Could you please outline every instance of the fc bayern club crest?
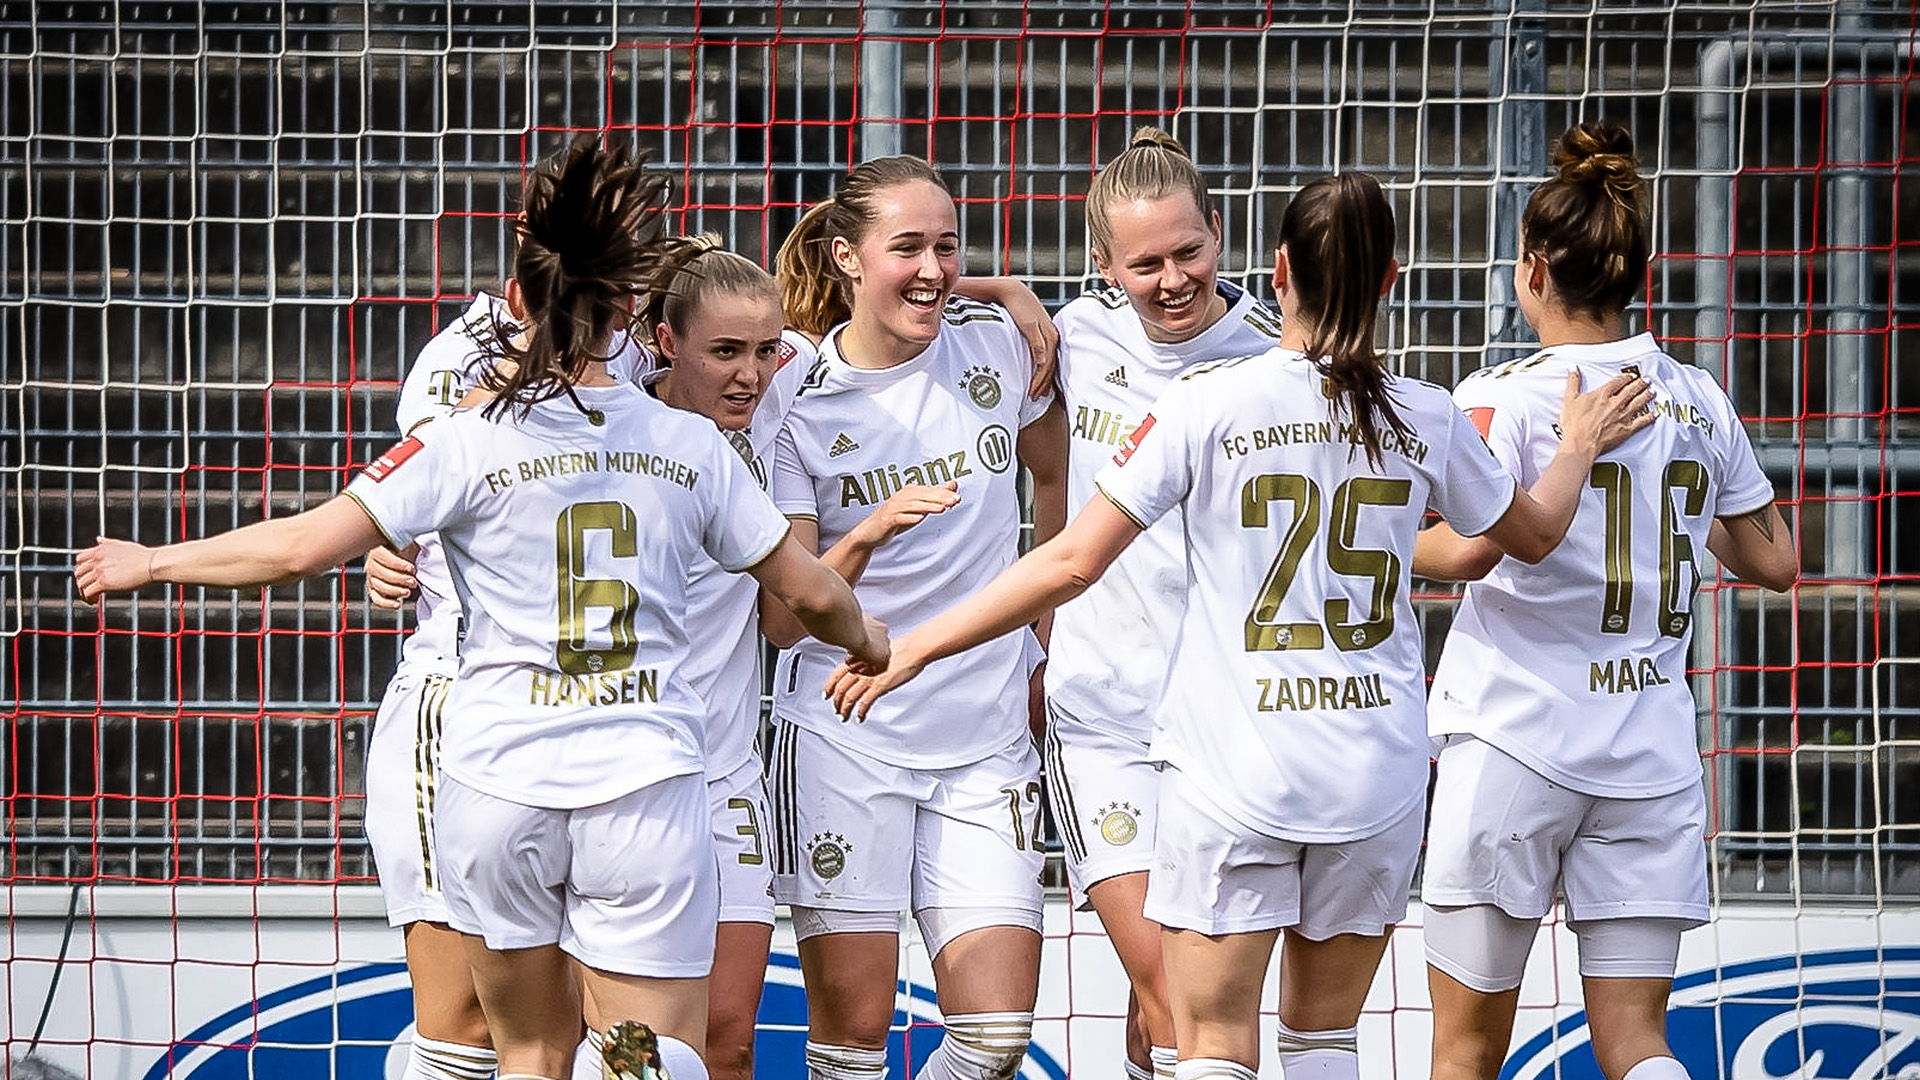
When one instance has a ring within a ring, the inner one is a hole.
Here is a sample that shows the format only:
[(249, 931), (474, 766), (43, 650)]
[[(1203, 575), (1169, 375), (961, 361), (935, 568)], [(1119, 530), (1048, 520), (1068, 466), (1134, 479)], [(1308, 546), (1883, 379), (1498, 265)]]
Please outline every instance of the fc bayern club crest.
[(991, 410), (998, 406), (1002, 398), (999, 373), (983, 365), (970, 368), (964, 372), (960, 383), (976, 406), (984, 410)]

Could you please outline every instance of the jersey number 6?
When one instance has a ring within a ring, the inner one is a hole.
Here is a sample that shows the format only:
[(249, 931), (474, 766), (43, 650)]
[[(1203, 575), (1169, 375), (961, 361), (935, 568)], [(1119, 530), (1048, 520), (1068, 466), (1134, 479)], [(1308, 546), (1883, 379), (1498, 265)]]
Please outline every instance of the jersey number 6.
[[(588, 532), (605, 530), (610, 533), (611, 555), (617, 559), (637, 556), (637, 523), (633, 510), (622, 502), (600, 501), (574, 504), (561, 512), (556, 522), (556, 561), (558, 573), (558, 638), (555, 655), (561, 672), (577, 675), (631, 668), (638, 650), (634, 622), (640, 598), (637, 588), (622, 579), (588, 577)], [(607, 626), (611, 647), (597, 648), (590, 645), (588, 610), (596, 607), (610, 610)]]
[(1360, 476), (1341, 483), (1334, 491), (1326, 557), (1330, 570), (1340, 575), (1369, 578), (1373, 584), (1366, 617), (1352, 622), (1351, 602), (1343, 597), (1325, 601), (1324, 628), (1320, 622), (1277, 622), (1278, 613), (1314, 535), (1321, 526), (1321, 491), (1311, 478), (1298, 474), (1262, 474), (1248, 481), (1242, 489), (1242, 523), (1245, 528), (1264, 529), (1269, 526), (1269, 504), (1280, 500), (1290, 503), (1294, 512), (1256, 601), (1245, 620), (1245, 649), (1251, 651), (1323, 648), (1328, 632), (1339, 651), (1366, 650), (1386, 640), (1394, 630), (1395, 592), (1400, 578), (1401, 562), (1391, 550), (1355, 548), (1361, 510), (1367, 506), (1405, 507), (1410, 503), (1410, 480)]

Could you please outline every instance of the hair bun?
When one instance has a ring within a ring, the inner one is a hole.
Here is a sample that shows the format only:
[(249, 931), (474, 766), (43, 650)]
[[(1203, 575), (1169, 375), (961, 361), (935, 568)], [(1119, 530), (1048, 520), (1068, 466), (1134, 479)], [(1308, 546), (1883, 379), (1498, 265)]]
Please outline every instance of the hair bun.
[(1144, 147), (1154, 147), (1170, 151), (1184, 157), (1190, 157), (1189, 153), (1182, 143), (1172, 135), (1158, 127), (1147, 125), (1136, 129), (1129, 143), (1129, 149)]
[(1615, 122), (1581, 122), (1567, 130), (1554, 146), (1552, 158), (1560, 179), (1566, 183), (1599, 188), (1615, 201), (1625, 205), (1635, 205), (1639, 197), (1641, 182), (1637, 169), (1632, 138), (1628, 130)]

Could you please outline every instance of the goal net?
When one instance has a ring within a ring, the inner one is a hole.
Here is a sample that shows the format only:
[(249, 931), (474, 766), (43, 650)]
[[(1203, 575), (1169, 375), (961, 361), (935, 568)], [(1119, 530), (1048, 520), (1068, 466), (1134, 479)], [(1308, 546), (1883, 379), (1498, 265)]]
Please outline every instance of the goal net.
[[(260, 593), (171, 588), (90, 609), (72, 588), (72, 555), (100, 533), (160, 543), (316, 506), (394, 439), (398, 383), (420, 345), (506, 270), (517, 189), (527, 164), (581, 130), (633, 140), (679, 180), (680, 223), (766, 262), (799, 214), (864, 157), (910, 151), (935, 161), (959, 200), (967, 270), (1019, 276), (1056, 307), (1093, 281), (1080, 204), (1093, 173), (1146, 122), (1169, 129), (1189, 147), (1218, 196), (1229, 276), (1265, 295), (1279, 213), (1302, 183), (1333, 170), (1364, 168), (1388, 185), (1403, 242), (1386, 332), (1401, 370), (1444, 385), (1528, 347), (1511, 291), (1519, 216), (1555, 135), (1579, 118), (1626, 122), (1651, 180), (1656, 257), (1633, 321), (1726, 385), (1789, 512), (1807, 577), (1785, 597), (1710, 575), (1698, 596), (1693, 676), (1713, 824), (1715, 923), (1687, 936), (1669, 1025), (1693, 1075), (1862, 1078), (1920, 1071), (1920, 306), (1920, 132), (1911, 1), (1594, 4), (1503, 0), (894, 2), (394, 0), (381, 4), (77, 0), (0, 6), (0, 682), (7, 1076), (29, 1055), (84, 1077), (393, 1077), (410, 1016), (397, 936), (385, 927), (361, 823), (368, 728), (407, 623), (366, 603), (359, 566)], [(1031, 1076), (1119, 1076), (1126, 986), (1097, 922), (1053, 898)], [(1508, 1077), (1594, 1076), (1568, 934), (1550, 922), (1527, 975)], [(1368, 1077), (1424, 1077), (1430, 1028), (1416, 904), (1383, 966), (1360, 1031)], [(784, 930), (762, 1012), (761, 1075), (798, 1077), (804, 999)], [(916, 951), (903, 968), (895, 1076), (938, 1039), (928, 966)], [(1431, 658), (1456, 601), (1424, 585), (1418, 604)]]

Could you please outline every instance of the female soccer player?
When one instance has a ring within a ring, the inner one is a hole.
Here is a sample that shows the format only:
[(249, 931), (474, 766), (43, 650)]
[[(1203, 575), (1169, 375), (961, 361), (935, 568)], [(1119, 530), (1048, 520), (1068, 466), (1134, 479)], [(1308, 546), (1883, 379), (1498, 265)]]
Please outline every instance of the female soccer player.
[[(755, 581), (700, 556), (688, 586), (688, 627), (692, 650), (684, 672), (708, 710), (704, 731), (710, 809), (720, 864), (719, 922), (709, 994), (706, 1061), (714, 1080), (751, 1080), (755, 1027), (774, 923), (771, 864), (763, 831), (768, 821), (759, 738), (762, 646), (757, 612), (759, 589)], [(720, 249), (715, 236), (680, 242), (649, 290), (641, 324), (649, 328), (660, 365), (645, 382), (666, 405), (712, 418), (764, 489), (775, 440), (810, 364), (799, 359), (798, 343), (784, 339), (780, 288), (763, 268), (736, 253)], [(589, 1065), (598, 1055), (582, 1055)]]
[(1469, 534), (1487, 533), (1508, 552), (1537, 561), (1561, 538), (1586, 471), (1605, 443), (1646, 422), (1637, 383), (1624, 377), (1587, 396), (1567, 384), (1561, 456), (1530, 494), (1518, 488), (1440, 388), (1388, 374), (1373, 347), (1376, 307), (1395, 277), (1393, 215), (1377, 182), (1353, 172), (1308, 184), (1283, 216), (1274, 282), (1284, 321), (1279, 347), (1261, 355), (1202, 365), (1175, 381), (1098, 479), (1099, 491), (1068, 529), (975, 595), (900, 639), (892, 668), (875, 678), (837, 670), (828, 686), (839, 706), (856, 716), (939, 657), (1017, 626), (1083, 591), (1143, 531), (1176, 506), (1184, 510), (1191, 585), (1152, 753), (1165, 764), (1145, 915), (1159, 922), (1182, 1079), (1255, 1076), (1260, 982), (1281, 929), (1287, 930), (1280, 994), (1280, 1060), (1288, 1074), (1351, 1080), (1358, 1075), (1355, 1024), (1390, 926), (1403, 915), (1421, 834), (1427, 764), (1422, 651), (1406, 590), (1416, 531), (1430, 506)]
[[(932, 960), (947, 1035), (920, 1075), (934, 1079), (1011, 1075), (1025, 1054), (1036, 999), (1041, 925), (1038, 759), (1027, 731), (1026, 631), (981, 645), (938, 669), (925, 688), (858, 727), (843, 724), (817, 690), (836, 662), (827, 644), (805, 639), (783, 654), (775, 671), (777, 737), (770, 772), (777, 896), (791, 905), (810, 1007), (808, 1065), (813, 1076), (849, 1080), (881, 1076), (894, 1008), (900, 910), (913, 910)], [(1041, 534), (1057, 529), (1063, 511), (1064, 421), (1049, 397), (1029, 399), (1030, 352), (1003, 308), (952, 299), (960, 262), (956, 209), (937, 173), (922, 159), (893, 156), (854, 168), (827, 207), (786, 243), (795, 258), (838, 284), (819, 298), (829, 308), (790, 323), (833, 326), (776, 447), (773, 493), (802, 543), (815, 543), (880, 618), (917, 623), (950, 596), (972, 590), (1015, 559), (1019, 525), (1016, 456), (1033, 472)], [(785, 645), (801, 635), (769, 607), (765, 623), (769, 638)]]
[[(1170, 514), (1141, 537), (1081, 596), (1061, 606), (1054, 618), (1046, 673), (1048, 794), (1063, 838), (1070, 884), (1096, 909), (1130, 979), (1127, 1072), (1136, 1079), (1171, 1072), (1175, 1056), (1161, 960), (1161, 929), (1141, 915), (1152, 858), (1159, 772), (1148, 753), (1154, 713), (1186, 599), (1186, 554), (1179, 514)], [(1083, 505), (1096, 494), (1094, 478), (1175, 378), (1201, 362), (1266, 352), (1279, 338), (1280, 315), (1219, 277), (1222, 249), (1220, 220), (1205, 182), (1179, 141), (1148, 126), (1095, 177), (1084, 206), (1093, 260), (1110, 288), (1081, 296), (1058, 313), (1061, 348), (1058, 382), (1071, 425), (1068, 493), (1071, 505)]]
[(1706, 813), (1686, 664), (1702, 547), (1743, 578), (1782, 591), (1798, 577), (1794, 547), (1735, 408), (1709, 374), (1667, 357), (1650, 334), (1627, 335), (1625, 311), (1644, 279), (1650, 248), (1630, 134), (1616, 125), (1588, 123), (1567, 130), (1554, 151), (1558, 174), (1534, 192), (1524, 213), (1515, 294), (1544, 348), (1531, 357), (1476, 371), (1454, 394), (1504, 464), (1523, 480), (1538, 473), (1555, 452), (1551, 393), (1572, 372), (1592, 380), (1637, 372), (1654, 386), (1653, 426), (1591, 466), (1568, 540), (1535, 566), (1504, 559), (1484, 542), (1439, 527), (1422, 537), (1416, 570), (1473, 582), (1453, 624), (1432, 686), (1431, 730), (1442, 739), (1423, 894), (1434, 1017), (1434, 1077), (1452, 1080), (1496, 1077), (1508, 1046), (1526, 957), (1559, 886), (1575, 934), (1594, 1053), (1610, 1080), (1685, 1080), (1664, 1039), (1665, 1011), (1682, 930), (1705, 922), (1710, 912), (1703, 835)]
[[(461, 613), (437, 538), (429, 533), (418, 540), (406, 558), (378, 547), (367, 555), (367, 588), (375, 606), (395, 608), (417, 591), (415, 629), (406, 641), (375, 718), (367, 754), (365, 827), (390, 925), (401, 927), (414, 1005), (415, 1031), (403, 1080), (474, 1080), (492, 1075), (495, 1059), (460, 935), (449, 927), (432, 846), (438, 752), (444, 707), (456, 669)], [(492, 339), (497, 325), (516, 322), (505, 299), (482, 292), (461, 316), (428, 342), (410, 368), (399, 395), (397, 418), (402, 434), (454, 410), (484, 365), (484, 344)], [(607, 363), (609, 375), (622, 382), (649, 362), (624, 334), (621, 348)]]
[[(481, 377), (495, 402), (421, 427), (320, 508), (215, 537), (155, 549), (107, 539), (81, 555), (76, 573), (84, 597), (166, 581), (236, 588), (310, 576), (383, 542), (395, 548), (437, 529), (470, 625), (446, 714), (453, 725), (442, 748), (436, 844), (451, 924), (462, 933), (503, 1079), (567, 1075), (583, 1009), (568, 954), (582, 964), (589, 1013), (643, 1019), (659, 1031), (659, 1048), (639, 1047), (686, 1079), (705, 1075), (700, 1063), (717, 901), (711, 824), (701, 778), (700, 705), (685, 681), (685, 580), (697, 552), (751, 573), (819, 636), (881, 659), (885, 652), (844, 582), (796, 544), (736, 453), (705, 420), (671, 409), (608, 377), (604, 359), (658, 253), (639, 237), (661, 208), (662, 182), (626, 154), (583, 138), (530, 174), (510, 296), (526, 325), (492, 344), (501, 362)], [(623, 1052), (635, 1047), (616, 1043), (608, 1052), (610, 1075), (640, 1074)]]

